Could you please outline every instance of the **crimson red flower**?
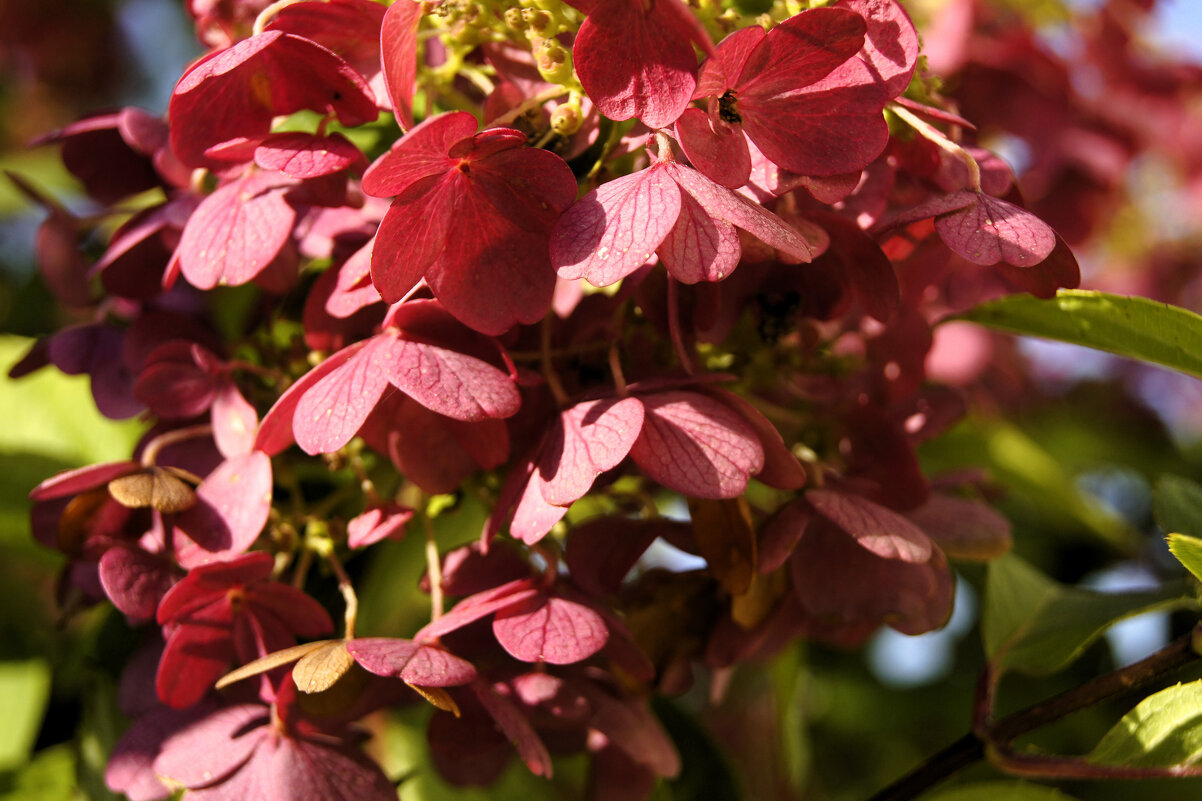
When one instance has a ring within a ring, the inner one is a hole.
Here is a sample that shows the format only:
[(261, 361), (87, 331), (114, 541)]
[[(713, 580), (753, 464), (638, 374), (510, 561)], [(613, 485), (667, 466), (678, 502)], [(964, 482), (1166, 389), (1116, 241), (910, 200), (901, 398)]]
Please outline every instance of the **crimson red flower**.
[(704, 52), (711, 52), (713, 46), (709, 36), (681, 0), (661, 0), (649, 3), (638, 0), (574, 0), (572, 4), (588, 15), (577, 34), (573, 47), (575, 67), (585, 90), (602, 114), (618, 121), (638, 117), (649, 128), (661, 128), (671, 125), (685, 108), (695, 87), (697, 62), (692, 46), (695, 42)]
[(323, 607), (299, 589), (269, 580), (274, 562), (270, 553), (254, 552), (232, 560), (198, 567), (168, 592), (160, 604), (156, 620), (165, 627), (167, 641), (156, 676), (156, 690), (161, 701), (178, 709), (198, 702), (235, 661), (244, 663), (291, 645), (295, 636), (314, 637), (331, 632), (333, 624)]
[(524, 148), (525, 135), (506, 127), (476, 132), (477, 120), (468, 112), (452, 112), (428, 119), (410, 131), (366, 171), (363, 181), (364, 192), (378, 197), (396, 196), (378, 231), (372, 255), (371, 279), (386, 302), (397, 302), (424, 277), (434, 295), (456, 318), (484, 333), (501, 334), (517, 323), (535, 323), (548, 311), (555, 279), (546, 253), (550, 231), (560, 213), (572, 203), (576, 194), (576, 182), (565, 161), (549, 151)]

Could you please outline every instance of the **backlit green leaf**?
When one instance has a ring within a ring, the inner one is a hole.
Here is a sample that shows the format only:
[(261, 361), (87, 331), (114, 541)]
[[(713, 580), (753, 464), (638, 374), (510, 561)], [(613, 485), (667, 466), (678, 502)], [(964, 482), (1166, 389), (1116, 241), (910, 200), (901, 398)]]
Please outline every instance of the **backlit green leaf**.
[(1100, 593), (1057, 584), (1014, 555), (1007, 555), (991, 563), (988, 570), (982, 625), (986, 653), (999, 669), (1013, 669), (1032, 674), (1050, 674), (1065, 668), (1114, 623), (1142, 613), (1168, 610), (1190, 605), (1194, 601), (1181, 595), (1181, 587), (1170, 587), (1154, 592), (1126, 593)]
[(1169, 534), (1168, 543), (1171, 552), (1197, 579), (1202, 580), (1202, 539), (1182, 534)]
[(992, 781), (974, 783), (948, 788), (923, 797), (923, 801), (1072, 801), (1072, 797), (1054, 788), (1018, 781)]
[(1061, 289), (1054, 299), (1038, 299), (1028, 295), (1013, 295), (975, 307), (959, 317), (991, 328), (1016, 334), (1034, 336), (1079, 345), (1165, 366), (1202, 378), (1202, 317), (1185, 309), (1139, 297), (1128, 297), (1093, 291)]
[(1185, 684), (1177, 684), (1146, 698), (1120, 720), (1103, 738), (1087, 758), (1091, 761), (1100, 764), (1151, 767), (1163, 767), (1195, 763), (1202, 757), (1202, 680)]
[(0, 769), (8, 769), (24, 763), (28, 758), (40, 725), (50, 687), (50, 670), (46, 663), (40, 660), (0, 663), (0, 709), (4, 709), (4, 721), (0, 728)]
[(1202, 486), (1188, 479), (1172, 475), (1165, 475), (1156, 483), (1154, 501), (1154, 513), (1156, 521), (1164, 532), (1202, 536)]

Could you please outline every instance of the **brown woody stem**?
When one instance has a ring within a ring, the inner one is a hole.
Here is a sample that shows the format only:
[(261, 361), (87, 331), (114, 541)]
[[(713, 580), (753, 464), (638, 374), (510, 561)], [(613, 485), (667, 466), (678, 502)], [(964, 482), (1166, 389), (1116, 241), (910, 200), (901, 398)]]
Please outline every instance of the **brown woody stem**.
[[(927, 760), (908, 774), (871, 797), (868, 801), (910, 801), (961, 769), (986, 757), (988, 751), (992, 761), (1002, 770), (1021, 775), (1066, 778), (1142, 778), (1191, 775), (1174, 768), (1157, 768), (1153, 774), (1147, 770), (1120, 766), (1093, 765), (1080, 758), (1017, 755), (1011, 751), (1011, 743), (1019, 737), (1063, 718), (1070, 714), (1158, 679), (1198, 659), (1200, 655), (1192, 648), (1192, 633), (1179, 638), (1145, 659), (1098, 677), (1078, 687), (1014, 713), (994, 723), (989, 720), (987, 710), (977, 710), (976, 733), (967, 734)], [(983, 689), (992, 686), (993, 681), (987, 677), (982, 682)]]

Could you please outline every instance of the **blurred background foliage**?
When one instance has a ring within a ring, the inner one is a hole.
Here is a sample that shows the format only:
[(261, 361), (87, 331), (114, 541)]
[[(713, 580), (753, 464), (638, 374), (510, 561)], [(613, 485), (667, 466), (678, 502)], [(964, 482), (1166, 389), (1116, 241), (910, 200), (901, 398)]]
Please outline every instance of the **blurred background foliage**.
[[(1152, 517), (1152, 486), (1165, 473), (1202, 480), (1202, 393), (1195, 380), (1093, 353), (990, 334), (990, 346), (1036, 378), (1033, 384), (995, 373), (976, 386), (971, 417), (922, 452), (927, 474), (985, 468), (998, 490), (994, 500), (1015, 526), (1015, 552), (1060, 582), (1109, 590), (1153, 586), (1183, 577)], [(768, 664), (742, 666), (729, 676), (700, 676), (689, 696), (658, 701), (657, 711), (683, 753), (681, 778), (658, 789), (656, 799), (864, 799), (967, 731), (977, 677), (985, 660), (979, 630), (983, 568), (962, 565), (955, 617), (945, 630), (913, 639), (884, 630), (863, 651), (847, 653), (799, 643)], [(0, 801), (50, 801), (112, 798), (102, 779), (105, 757), (123, 727), (114, 703), (116, 680), (137, 639), (112, 609), (65, 609), (55, 589), (60, 557), (36, 545), (29, 534), (27, 492), (43, 478), (76, 465), (127, 458), (140, 425), (108, 421), (94, 411), (86, 380), (47, 372), (0, 384), (0, 749)], [(0, 0), (0, 169), (17, 172), (79, 214), (88, 212), (52, 148), (25, 149), (30, 140), (100, 108), (133, 104), (161, 112), (184, 65), (202, 51), (174, 0)], [(1199, 312), (1202, 237), (1192, 179), (1179, 163), (1150, 153), (1128, 165), (1123, 185), (1109, 191), (1103, 225), (1076, 241), (1088, 286), (1156, 295)], [(0, 364), (6, 372), (37, 338), (74, 321), (53, 304), (34, 267), (35, 230), (44, 215), (8, 182), (0, 179)], [(449, 788), (429, 767), (423, 731), (429, 707), (422, 705), (374, 721), (373, 751), (408, 799), (561, 799), (578, 797), (585, 763), (561, 761), (551, 783), (531, 777), (516, 760), (500, 783), (486, 791)], [(1002, 713), (1037, 701), (1150, 652), (1194, 624), (1194, 614), (1160, 612), (1118, 625), (1067, 670), (1050, 677), (1008, 676), (1002, 686)], [(410, 633), (422, 623), (417, 581), (424, 567), (420, 541), (415, 538), (373, 549), (373, 558), (348, 564), (359, 585), (363, 633)], [(1088, 24), (1102, 6), (1146, 10), (1155, 4), (1041, 0), (989, 0), (995, 20), (1018, 19), (1039, 27), (1042, 46), (1063, 56), (1074, 46), (1074, 25)], [(1181, 44), (1202, 13), (1192, 0), (1159, 3), (1136, 44), (1151, 54), (1157, 48), (1181, 71), (1194, 56)], [(1034, 745), (1061, 753), (1086, 753), (1135, 699), (1127, 698), (1079, 713), (1031, 738)], [(1078, 799), (1182, 799), (1202, 792), (1202, 781), (1126, 783), (1064, 782), (1059, 789)], [(485, 511), (467, 502), (439, 519), (439, 540), (445, 549), (473, 538)], [(985, 127), (981, 135), (1022, 167), (1040, 162), (1042, 142)], [(909, 0), (906, 5), (919, 21), (936, 19), (948, 0)], [(990, 766), (978, 764), (952, 784), (999, 779)], [(1195, 112), (1202, 94), (1197, 74), (1184, 78)], [(1073, 77), (1088, 95), (1090, 75)], [(1151, 269), (1172, 279), (1152, 284)]]

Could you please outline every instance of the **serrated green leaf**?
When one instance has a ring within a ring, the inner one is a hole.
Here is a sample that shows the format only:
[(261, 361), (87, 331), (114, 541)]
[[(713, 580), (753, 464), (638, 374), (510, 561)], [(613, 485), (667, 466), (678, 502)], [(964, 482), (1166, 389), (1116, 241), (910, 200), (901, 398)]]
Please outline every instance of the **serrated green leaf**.
[(1202, 680), (1167, 688), (1146, 698), (1130, 711), (1106, 734), (1087, 758), (1096, 764), (1148, 767), (1164, 767), (1196, 763), (1202, 756)]
[(1154, 515), (1158, 524), (1164, 532), (1202, 536), (1202, 485), (1180, 476), (1164, 475), (1157, 481), (1154, 494)]
[(1073, 801), (1073, 797), (1053, 788), (1020, 781), (990, 781), (962, 785), (944, 789), (922, 797), (923, 801)]
[(1139, 297), (1128, 297), (1094, 291), (1061, 289), (1052, 299), (1038, 299), (1028, 295), (1013, 295), (977, 306), (956, 318), (971, 321), (997, 330), (1049, 339), (1079, 345), (1165, 366), (1198, 377), (1202, 377), (1202, 317), (1185, 309)]
[(27, 761), (39, 728), (47, 701), (50, 687), (50, 669), (42, 659), (29, 661), (0, 663), (0, 709), (4, 709), (4, 723), (0, 727), (0, 769), (9, 769)]
[(31, 762), (15, 774), (7, 791), (0, 791), (0, 801), (71, 801), (76, 797), (74, 784), (75, 768), (74, 753), (69, 745), (63, 744), (39, 752)]
[(1169, 587), (1153, 592), (1127, 593), (1101, 593), (1059, 585), (1016, 556), (1007, 555), (991, 563), (988, 570), (982, 624), (986, 653), (997, 669), (1044, 675), (1054, 673), (1066, 667), (1113, 624), (1129, 617), (1153, 611), (1163, 611), (1192, 605), (1192, 599), (1182, 596), (1178, 587)]
[(1169, 551), (1197, 578), (1202, 581), (1202, 539), (1187, 535), (1174, 533), (1169, 535), (1168, 540)]

